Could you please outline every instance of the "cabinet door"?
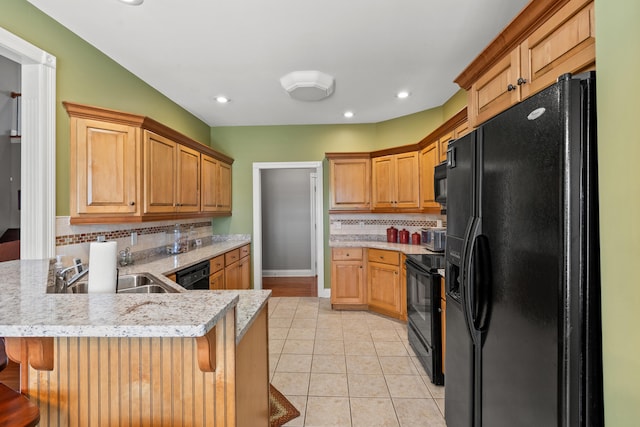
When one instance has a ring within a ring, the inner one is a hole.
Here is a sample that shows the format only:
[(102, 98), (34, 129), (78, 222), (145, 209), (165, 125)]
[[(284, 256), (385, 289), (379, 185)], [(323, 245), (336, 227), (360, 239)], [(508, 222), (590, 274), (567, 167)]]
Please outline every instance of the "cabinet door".
[(401, 272), (399, 285), (400, 291), (400, 319), (406, 321), (407, 321), (407, 289), (406, 284), (407, 282), (406, 277), (407, 271), (405, 262), (406, 260), (406, 255), (402, 252), (400, 260), (400, 270)]
[(521, 45), (522, 76), (527, 80), (521, 86), (522, 95), (523, 99), (538, 92), (556, 81), (558, 76), (565, 73), (578, 73), (594, 67), (595, 59), (595, 42), (594, 3), (590, 0), (572, 0), (530, 35)]
[(231, 165), (223, 162), (219, 162), (218, 182), (217, 197), (217, 212), (231, 212), (232, 208), (232, 170)]
[(420, 181), (421, 203), (421, 208), (438, 208), (441, 206), (435, 201), (434, 180), (434, 168), (437, 163), (438, 142), (435, 141), (420, 152)]
[(370, 210), (371, 166), (371, 160), (369, 158), (329, 159), (330, 177), (330, 209), (360, 210)]
[(201, 210), (204, 212), (213, 212), (217, 210), (217, 190), (219, 179), (218, 180), (219, 168), (219, 161), (214, 158), (202, 153), (201, 158)]
[(483, 122), (503, 111), (520, 100), (520, 91), (517, 82), (520, 75), (520, 47), (516, 47), (509, 55), (507, 55), (480, 77), (472, 86), (468, 95), (469, 101), (469, 122), (472, 127), (476, 127)]
[(177, 181), (176, 186), (177, 190), (176, 203), (176, 212), (196, 212), (200, 211), (200, 152), (181, 145), (177, 145)]
[(93, 120), (72, 118), (71, 153), (71, 215), (78, 214), (137, 214), (139, 207), (139, 190), (138, 177), (140, 172), (139, 159), (139, 130), (130, 126)]
[(241, 275), (240, 262), (238, 261), (227, 266), (224, 271), (225, 277), (225, 289), (241, 289), (241, 279), (242, 281)]
[(176, 155), (176, 143), (164, 137), (149, 132), (145, 132), (144, 145), (144, 198), (145, 202), (144, 213), (169, 213), (175, 211), (176, 181), (177, 166)]
[(239, 262), (239, 289), (247, 290), (251, 288), (250, 265), (250, 257), (244, 257)]
[(223, 270), (219, 270), (209, 276), (209, 289), (212, 290), (225, 290), (224, 275), (225, 271)]
[(373, 262), (369, 262), (367, 271), (368, 277), (368, 290), (367, 295), (369, 308), (375, 311), (395, 317), (400, 317), (401, 310), (400, 295), (400, 269), (398, 265), (392, 265)]
[(331, 274), (331, 304), (366, 304), (363, 280), (363, 260), (356, 260), (354, 261), (332, 261)]
[[(459, 125), (455, 128), (453, 138), (457, 139), (469, 133), (469, 125), (468, 121), (465, 121)], [(446, 149), (445, 151), (445, 155), (444, 157), (446, 161)]]
[(453, 139), (454, 137), (454, 132), (450, 132), (445, 135), (439, 138), (439, 150), (438, 163), (440, 163), (446, 161), (448, 145), (449, 141)]
[(393, 155), (389, 155), (372, 159), (372, 195), (374, 208), (391, 208), (395, 207), (395, 159)]
[(420, 200), (419, 175), (419, 153), (416, 151), (395, 155), (395, 186), (396, 202), (395, 207), (401, 209), (418, 208)]

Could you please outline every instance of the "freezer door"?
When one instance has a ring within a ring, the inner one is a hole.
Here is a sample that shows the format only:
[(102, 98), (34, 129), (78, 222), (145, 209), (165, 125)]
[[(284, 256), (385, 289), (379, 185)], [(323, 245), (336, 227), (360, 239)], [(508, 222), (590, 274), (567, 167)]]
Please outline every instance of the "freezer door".
[(482, 426), (493, 427), (557, 426), (559, 421), (559, 357), (561, 344), (559, 316), (562, 290), (560, 284), (563, 263), (562, 220), (562, 159), (563, 141), (558, 88), (554, 86), (495, 117), (482, 127), (478, 145), (479, 167), (479, 227), (476, 235), (486, 239), (491, 276), (489, 293), (490, 311), (487, 330), (483, 335), (481, 376)]

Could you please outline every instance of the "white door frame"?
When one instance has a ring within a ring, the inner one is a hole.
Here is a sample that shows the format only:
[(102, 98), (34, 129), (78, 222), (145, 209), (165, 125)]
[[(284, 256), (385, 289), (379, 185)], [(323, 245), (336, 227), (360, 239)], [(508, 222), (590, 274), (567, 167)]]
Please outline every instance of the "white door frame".
[(315, 215), (316, 219), (315, 242), (316, 265), (318, 297), (328, 297), (330, 294), (330, 290), (324, 288), (324, 252), (323, 209), (322, 162), (255, 162), (253, 165), (253, 240), (254, 246), (253, 250), (254, 284), (254, 289), (262, 289), (262, 226), (261, 181), (261, 170), (266, 169), (315, 169), (316, 178)]
[(21, 64), (21, 156), (21, 212), (20, 216), (21, 226), (20, 259), (41, 259), (55, 257), (56, 193), (56, 112), (55, 106), (56, 98), (56, 61), (55, 57), (0, 27), (0, 55)]

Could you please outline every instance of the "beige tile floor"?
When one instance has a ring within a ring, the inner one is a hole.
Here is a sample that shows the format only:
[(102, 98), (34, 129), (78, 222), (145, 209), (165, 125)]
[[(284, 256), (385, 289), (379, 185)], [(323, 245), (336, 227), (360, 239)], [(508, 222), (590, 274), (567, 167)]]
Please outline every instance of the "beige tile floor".
[(443, 416), (444, 408), (444, 388), (432, 384), (408, 343), (406, 324), (377, 314), (360, 311), (332, 311), (328, 298), (313, 298), (280, 297), (269, 300), (269, 345), (271, 382), (301, 411), (301, 416), (284, 425), (313, 427), (322, 426), (404, 426), (416, 427), (446, 426)]

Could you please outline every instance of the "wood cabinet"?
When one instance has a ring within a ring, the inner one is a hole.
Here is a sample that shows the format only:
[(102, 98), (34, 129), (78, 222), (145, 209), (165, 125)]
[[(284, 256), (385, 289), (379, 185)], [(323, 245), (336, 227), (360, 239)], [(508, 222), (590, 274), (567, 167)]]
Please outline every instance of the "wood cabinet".
[(339, 154), (327, 154), (329, 165), (329, 186), (330, 202), (329, 209), (339, 211), (354, 211), (363, 210), (368, 211), (371, 207), (370, 201), (371, 183), (371, 160), (369, 156), (361, 153), (357, 154), (341, 153)]
[(401, 318), (402, 315), (401, 292), (400, 286), (407, 286), (400, 283), (400, 253), (393, 251), (382, 250), (376, 249), (368, 249), (367, 277), (368, 277), (367, 299), (368, 305), (370, 310), (396, 318)]
[(379, 209), (385, 210), (412, 209), (417, 209), (420, 204), (419, 181), (419, 153), (415, 151), (390, 155), (372, 158), (372, 192), (373, 206), (374, 210)]
[(139, 129), (126, 124), (111, 123), (88, 119), (72, 117), (71, 120), (70, 205), (71, 216), (82, 214), (101, 214), (134, 215), (139, 213), (140, 197)]
[(143, 155), (144, 159), (144, 213), (198, 212), (200, 208), (199, 188), (200, 184), (200, 153), (194, 150), (176, 143), (168, 138), (156, 134), (145, 130)]
[(594, 4), (592, 0), (543, 0), (530, 3), (494, 41), (478, 57), (455, 81), (468, 92), (470, 126), (476, 127), (485, 121), (524, 99), (553, 84), (559, 76), (565, 73), (578, 73), (595, 68), (595, 41)]
[(205, 154), (201, 154), (201, 210), (204, 212), (231, 212), (231, 165), (225, 163)]
[[(62, 102), (70, 117), (70, 209), (71, 223), (117, 223), (231, 215), (231, 169), (232, 159), (205, 146), (147, 117), (98, 107)], [(201, 181), (212, 173), (209, 164), (200, 159), (205, 158), (217, 162), (214, 171), (216, 177), (213, 190), (208, 179), (206, 197), (201, 191)], [(200, 174), (204, 164), (207, 169)], [(211, 209), (212, 199), (216, 209)]]
[(435, 140), (432, 144), (423, 149), (420, 153), (420, 199), (422, 208), (440, 208), (440, 204), (435, 201), (434, 178), (434, 168), (437, 164), (439, 145)]
[(221, 255), (209, 260), (210, 264), (209, 289), (212, 290), (224, 290), (225, 286), (224, 279), (225, 279), (224, 272), (225, 274), (224, 267), (225, 267), (224, 260), (224, 255)]
[(225, 278), (225, 289), (249, 289), (251, 284), (250, 269), (250, 244), (228, 252), (224, 254), (225, 262), (225, 268), (224, 272)]
[(238, 344), (236, 352), (236, 427), (269, 427), (269, 365), (268, 342), (268, 305), (264, 306)]
[(446, 161), (448, 145), (449, 141), (450, 141), (456, 137), (453, 131), (451, 131), (440, 137), (438, 141), (439, 148), (438, 153), (438, 163)]
[(367, 303), (365, 282), (363, 248), (332, 248), (331, 271), (331, 303), (333, 308), (340, 308), (358, 306), (365, 309)]

